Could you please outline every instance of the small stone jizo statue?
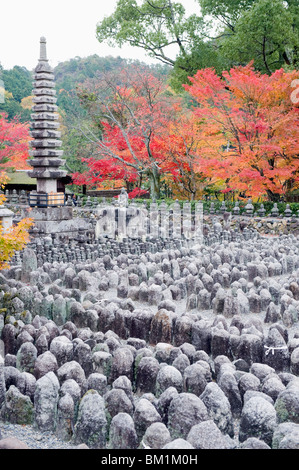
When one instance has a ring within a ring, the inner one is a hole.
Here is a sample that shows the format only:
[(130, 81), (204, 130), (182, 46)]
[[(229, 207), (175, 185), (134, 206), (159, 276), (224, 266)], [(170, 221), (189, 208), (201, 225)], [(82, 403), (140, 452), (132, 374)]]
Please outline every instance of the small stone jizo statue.
[(125, 188), (121, 188), (121, 191), (118, 197), (118, 206), (123, 207), (127, 207), (128, 205), (128, 195)]

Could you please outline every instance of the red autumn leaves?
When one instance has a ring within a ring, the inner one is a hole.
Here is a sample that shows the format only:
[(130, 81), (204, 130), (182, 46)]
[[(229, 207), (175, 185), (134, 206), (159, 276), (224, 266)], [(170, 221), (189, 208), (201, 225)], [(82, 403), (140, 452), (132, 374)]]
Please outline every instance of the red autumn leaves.
[(27, 163), (27, 159), (29, 158), (28, 151), (29, 149), (28, 144), (30, 140), (29, 129), (29, 124), (20, 123), (16, 118), (12, 121), (8, 121), (6, 114), (0, 114), (0, 166), (2, 170), (9, 168), (20, 169), (28, 169), (30, 168)]
[(298, 185), (299, 148), (298, 137), (298, 107), (291, 99), (293, 81), (297, 78), (298, 73), (279, 70), (270, 76), (256, 72), (250, 64), (245, 67), (237, 67), (219, 76), (211, 69), (199, 70), (195, 76), (190, 78), (190, 85), (184, 86), (189, 98), (174, 95), (163, 80), (145, 72), (126, 74), (121, 78), (122, 86), (116, 85), (114, 81), (89, 84), (88, 93), (93, 93), (93, 111), (102, 130), (102, 138), (93, 141), (97, 150), (87, 161), (89, 171), (83, 175), (75, 175), (78, 183), (96, 183), (110, 178), (136, 182), (154, 179), (175, 182), (188, 181), (190, 192), (196, 194), (196, 185), (201, 184), (221, 183), (224, 191), (230, 187), (237, 193), (245, 193), (247, 197), (264, 196), (272, 197)]

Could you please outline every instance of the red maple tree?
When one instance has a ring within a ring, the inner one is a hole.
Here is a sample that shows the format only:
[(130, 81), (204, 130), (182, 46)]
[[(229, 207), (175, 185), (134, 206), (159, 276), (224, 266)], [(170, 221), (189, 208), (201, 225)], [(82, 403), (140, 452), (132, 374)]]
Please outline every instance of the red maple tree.
[(9, 122), (6, 114), (0, 114), (0, 165), (2, 170), (10, 168), (17, 170), (22, 170), (31, 169), (27, 163), (29, 156), (29, 142), (31, 139), (29, 132), (29, 124), (20, 123), (16, 118)]
[(143, 180), (149, 181), (152, 196), (159, 197), (161, 178), (167, 169), (168, 161), (160, 143), (163, 139), (169, 123), (178, 109), (180, 100), (167, 92), (167, 86), (164, 80), (157, 77), (143, 67), (132, 67), (119, 74), (110, 73), (100, 77), (96, 80), (86, 82), (79, 92), (80, 97), (101, 133), (100, 138), (91, 128), (82, 130), (88, 140), (94, 144), (94, 150), (90, 158), (84, 159), (90, 170), (84, 174), (73, 174), (74, 184), (95, 184), (108, 179), (119, 179), (140, 184)]

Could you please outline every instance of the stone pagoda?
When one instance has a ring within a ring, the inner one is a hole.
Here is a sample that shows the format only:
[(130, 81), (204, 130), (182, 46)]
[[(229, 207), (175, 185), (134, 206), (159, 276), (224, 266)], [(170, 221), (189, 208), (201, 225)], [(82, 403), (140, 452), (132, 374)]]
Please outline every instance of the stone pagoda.
[(40, 56), (38, 64), (35, 69), (33, 86), (34, 104), (32, 108), (31, 134), (32, 138), (30, 156), (28, 163), (33, 169), (28, 171), (29, 176), (37, 180), (37, 190), (29, 193), (29, 204), (32, 208), (30, 215), (34, 220), (34, 225), (42, 235), (50, 235), (55, 234), (59, 237), (64, 236), (72, 238), (78, 236), (78, 230), (88, 230), (88, 224), (81, 218), (73, 218), (73, 208), (65, 203), (65, 193), (57, 191), (57, 180), (66, 176), (66, 172), (61, 169), (64, 162), (62, 158), (64, 152), (61, 148), (62, 142), (60, 138), (59, 126), (56, 102), (56, 94), (53, 69), (49, 66), (46, 49), (46, 38), (40, 37)]
[(37, 188), (36, 192), (31, 192), (30, 197), (30, 205), (40, 207), (59, 206), (64, 204), (64, 193), (57, 193), (57, 179), (66, 176), (66, 172), (60, 168), (64, 162), (61, 157), (63, 156), (63, 150), (60, 149), (62, 142), (60, 138), (59, 126), (56, 102), (56, 94), (54, 78), (54, 73), (48, 62), (46, 48), (46, 40), (43, 36), (40, 40), (40, 57), (39, 62), (35, 70), (34, 79), (33, 100), (34, 104), (32, 108), (31, 136), (35, 139), (30, 143), (32, 148), (30, 155), (34, 158), (27, 161), (34, 168), (27, 173), (31, 178), (36, 178), (37, 184)]

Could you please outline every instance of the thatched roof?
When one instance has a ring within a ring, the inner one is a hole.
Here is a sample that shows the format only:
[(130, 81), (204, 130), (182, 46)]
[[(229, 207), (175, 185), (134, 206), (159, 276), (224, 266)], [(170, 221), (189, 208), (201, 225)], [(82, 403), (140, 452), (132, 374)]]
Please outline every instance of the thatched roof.
[(7, 172), (8, 176), (10, 179), (7, 184), (6, 186), (9, 185), (36, 185), (36, 179), (34, 178), (29, 177), (26, 170), (17, 170), (14, 172)]

